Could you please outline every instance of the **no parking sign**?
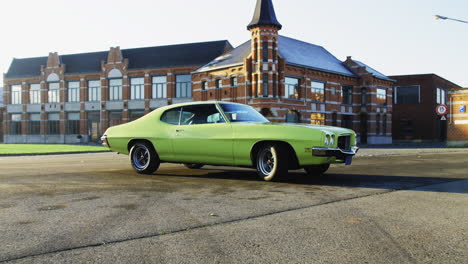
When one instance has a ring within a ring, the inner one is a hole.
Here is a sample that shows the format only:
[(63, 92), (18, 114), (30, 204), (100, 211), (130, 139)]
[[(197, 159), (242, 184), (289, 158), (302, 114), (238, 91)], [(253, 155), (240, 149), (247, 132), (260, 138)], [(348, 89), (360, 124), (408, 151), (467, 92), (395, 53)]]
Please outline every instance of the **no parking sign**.
[(448, 111), (448, 107), (446, 105), (440, 104), (442, 105), (438, 105), (436, 108), (436, 111), (438, 115), (442, 116), (446, 115)]

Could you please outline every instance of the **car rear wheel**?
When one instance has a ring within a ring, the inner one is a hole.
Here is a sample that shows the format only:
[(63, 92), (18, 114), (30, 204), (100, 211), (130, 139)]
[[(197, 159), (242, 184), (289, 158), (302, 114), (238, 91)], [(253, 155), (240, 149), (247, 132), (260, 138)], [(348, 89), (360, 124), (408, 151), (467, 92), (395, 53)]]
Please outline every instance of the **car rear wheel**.
[(288, 170), (288, 166), (287, 151), (279, 145), (273, 144), (269, 144), (261, 147), (257, 153), (256, 158), (256, 165), (257, 171), (259, 175), (263, 180), (268, 181), (276, 181), (281, 179), (287, 174)]
[(138, 142), (131, 147), (129, 158), (130, 156), (130, 161), (135, 171), (141, 174), (151, 174), (158, 169), (160, 164), (160, 160), (156, 152), (152, 146), (148, 143), (142, 142)]
[(184, 166), (190, 169), (199, 169), (203, 167), (204, 165), (204, 164), (188, 163), (184, 163)]
[(330, 165), (331, 164), (323, 164), (319, 165), (315, 165), (305, 166), (304, 169), (309, 176), (320, 176), (322, 175), (329, 169)]

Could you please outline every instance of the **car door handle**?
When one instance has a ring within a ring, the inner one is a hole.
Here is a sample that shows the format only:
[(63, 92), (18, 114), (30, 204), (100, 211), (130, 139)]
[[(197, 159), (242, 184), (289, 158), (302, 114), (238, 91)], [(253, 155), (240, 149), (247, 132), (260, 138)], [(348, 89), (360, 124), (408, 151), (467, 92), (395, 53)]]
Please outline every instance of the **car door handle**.
[(177, 133), (182, 132), (185, 130), (179, 129), (176, 130)]

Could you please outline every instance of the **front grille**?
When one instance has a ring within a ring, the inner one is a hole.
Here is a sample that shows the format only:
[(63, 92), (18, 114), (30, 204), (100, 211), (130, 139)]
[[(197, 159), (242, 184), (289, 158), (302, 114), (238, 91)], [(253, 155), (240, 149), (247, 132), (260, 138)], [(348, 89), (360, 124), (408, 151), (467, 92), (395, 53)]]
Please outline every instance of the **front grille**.
[(349, 135), (345, 135), (347, 136), (339, 136), (338, 139), (338, 148), (345, 151), (350, 151), (351, 149), (351, 136)]

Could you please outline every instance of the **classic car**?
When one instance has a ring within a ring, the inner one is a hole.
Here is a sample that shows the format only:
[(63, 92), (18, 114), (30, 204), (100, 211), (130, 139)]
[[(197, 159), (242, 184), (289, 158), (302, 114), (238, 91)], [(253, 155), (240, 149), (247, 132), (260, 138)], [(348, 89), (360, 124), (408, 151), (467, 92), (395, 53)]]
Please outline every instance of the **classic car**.
[(355, 132), (349, 129), (329, 126), (271, 122), (252, 107), (244, 104), (211, 101), (170, 105), (157, 109), (135, 121), (108, 128), (102, 138), (103, 144), (114, 152), (129, 155), (130, 163), (135, 171), (142, 174), (151, 174), (157, 170), (161, 163), (181, 163), (192, 169), (198, 169), (205, 165), (213, 165), (234, 166), (255, 168), (262, 179), (266, 181), (279, 180), (291, 170), (304, 168), (308, 175), (319, 175), (324, 173), (332, 163), (343, 163), (350, 165), (353, 157), (357, 151)]

